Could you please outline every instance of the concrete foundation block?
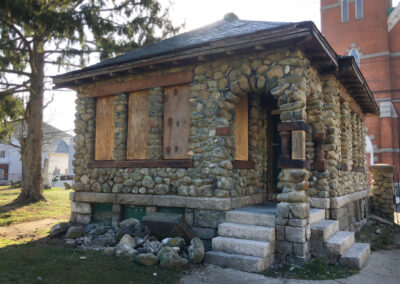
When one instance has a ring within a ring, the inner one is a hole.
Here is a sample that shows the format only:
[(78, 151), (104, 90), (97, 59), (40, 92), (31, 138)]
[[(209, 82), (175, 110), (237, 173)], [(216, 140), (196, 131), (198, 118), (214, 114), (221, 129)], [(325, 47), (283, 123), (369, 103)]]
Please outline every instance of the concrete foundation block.
[(92, 208), (90, 203), (76, 202), (72, 201), (74, 202), (71, 202), (71, 212), (73, 212), (79, 214), (92, 214)]

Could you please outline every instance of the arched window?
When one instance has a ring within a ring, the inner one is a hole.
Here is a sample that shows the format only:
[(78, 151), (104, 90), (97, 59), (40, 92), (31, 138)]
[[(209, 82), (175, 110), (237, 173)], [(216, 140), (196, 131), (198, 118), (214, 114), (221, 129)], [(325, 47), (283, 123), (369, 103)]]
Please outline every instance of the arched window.
[(358, 50), (354, 48), (352, 48), (349, 53), (350, 56), (353, 56), (358, 66), (360, 66), (360, 56)]
[(349, 20), (349, 1), (347, 0), (341, 0), (341, 18), (342, 22), (348, 22)]
[(360, 19), (363, 18), (363, 0), (356, 0), (355, 3), (355, 15), (356, 19)]

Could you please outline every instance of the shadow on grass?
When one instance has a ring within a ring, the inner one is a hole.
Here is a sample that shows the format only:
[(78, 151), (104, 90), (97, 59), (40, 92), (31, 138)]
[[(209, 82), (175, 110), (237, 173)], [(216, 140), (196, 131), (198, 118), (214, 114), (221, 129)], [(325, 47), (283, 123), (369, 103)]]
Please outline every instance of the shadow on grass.
[[(21, 208), (30, 204), (33, 204), (28, 202), (23, 202), (15, 200), (14, 200), (9, 203), (5, 204), (1, 206), (0, 207), (0, 213), (7, 213), (7, 212)], [(1, 194), (4, 195), (12, 195), (10, 194)]]
[(39, 240), (25, 244), (8, 246), (0, 249), (0, 278), (3, 283), (115, 283), (179, 283), (181, 272), (180, 270), (166, 270), (156, 267), (154, 268), (139, 266), (131, 262), (121, 260), (113, 256), (106, 256), (99, 252), (85, 252), (80, 250), (65, 248), (61, 246), (60, 240), (44, 238)]

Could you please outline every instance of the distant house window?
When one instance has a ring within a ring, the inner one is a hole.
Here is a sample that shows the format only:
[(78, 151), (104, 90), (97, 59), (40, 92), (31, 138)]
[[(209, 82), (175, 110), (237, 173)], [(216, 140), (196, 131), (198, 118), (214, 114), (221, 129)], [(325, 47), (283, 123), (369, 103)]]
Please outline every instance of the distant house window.
[(353, 48), (352, 48), (349, 53), (349, 55), (354, 57), (355, 61), (359, 67), (360, 65), (360, 55), (357, 49)]
[(5, 151), (0, 151), (0, 158), (5, 158)]
[(355, 13), (356, 19), (360, 19), (363, 18), (363, 0), (356, 0), (355, 7)]
[(348, 22), (349, 20), (349, 1), (347, 0), (341, 0), (341, 21), (344, 22)]

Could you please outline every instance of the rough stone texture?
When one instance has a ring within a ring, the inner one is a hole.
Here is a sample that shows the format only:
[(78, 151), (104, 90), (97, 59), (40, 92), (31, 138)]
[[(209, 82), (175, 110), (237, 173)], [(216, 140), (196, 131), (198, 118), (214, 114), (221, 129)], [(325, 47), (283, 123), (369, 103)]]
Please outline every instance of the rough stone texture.
[(394, 223), (395, 204), (393, 199), (394, 189), (394, 167), (390, 165), (380, 164), (370, 166), (370, 169), (372, 176), (371, 197), (370, 195), (372, 212), (377, 215), (382, 217)]
[(203, 242), (198, 238), (193, 238), (190, 243), (189, 247), (188, 248), (189, 261), (192, 263), (201, 263), (203, 259), (205, 254), (205, 250)]

